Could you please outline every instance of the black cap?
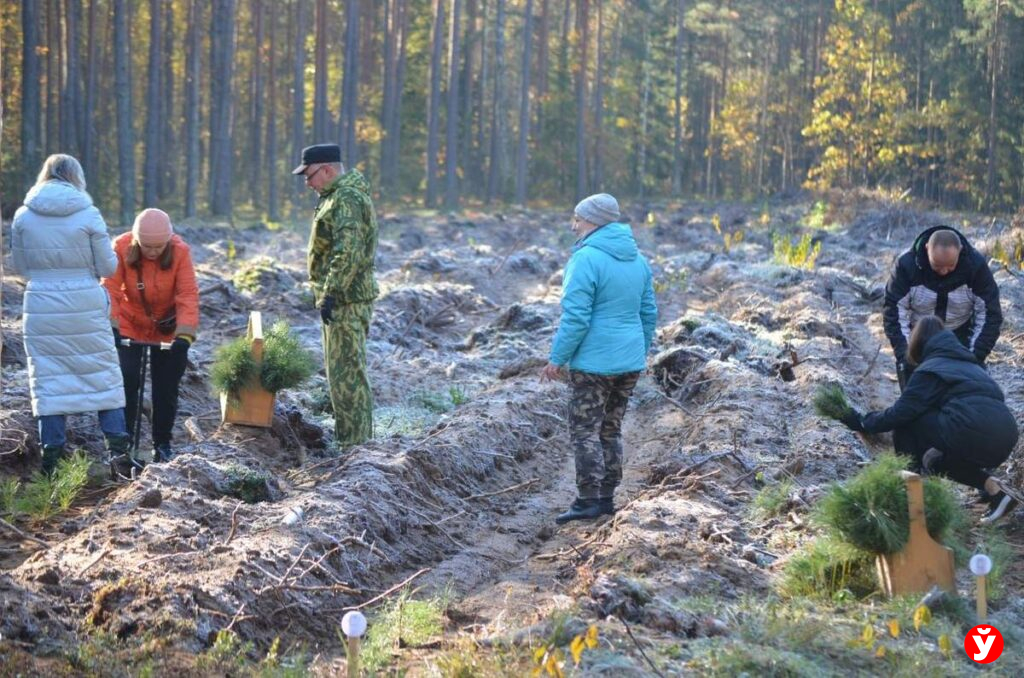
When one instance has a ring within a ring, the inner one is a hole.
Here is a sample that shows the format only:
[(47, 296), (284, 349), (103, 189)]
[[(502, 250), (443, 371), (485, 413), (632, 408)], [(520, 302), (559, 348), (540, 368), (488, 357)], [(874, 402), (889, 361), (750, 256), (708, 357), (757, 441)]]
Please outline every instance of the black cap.
[(306, 147), (302, 150), (301, 157), (301, 164), (292, 171), (292, 174), (298, 175), (304, 173), (308, 166), (315, 164), (334, 163), (340, 163), (341, 159), (340, 146), (336, 144), (318, 144)]

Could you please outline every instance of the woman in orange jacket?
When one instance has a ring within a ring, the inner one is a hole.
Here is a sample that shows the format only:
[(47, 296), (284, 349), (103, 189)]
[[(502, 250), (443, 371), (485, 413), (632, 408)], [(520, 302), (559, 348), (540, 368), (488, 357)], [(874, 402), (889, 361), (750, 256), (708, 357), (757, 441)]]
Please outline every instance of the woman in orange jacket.
[(120, 236), (113, 243), (118, 262), (116, 272), (103, 282), (111, 298), (111, 321), (118, 350), (126, 397), (125, 416), (131, 431), (136, 417), (143, 345), (123, 346), (122, 337), (136, 342), (157, 343), (172, 342), (169, 350), (151, 349), (152, 397), (152, 435), (155, 461), (169, 461), (173, 455), (170, 444), (177, 407), (180, 381), (186, 368), (188, 351), (197, 334), (199, 317), (197, 284), (189, 247), (174, 231), (168, 215), (159, 209), (145, 209), (137, 216), (131, 231)]

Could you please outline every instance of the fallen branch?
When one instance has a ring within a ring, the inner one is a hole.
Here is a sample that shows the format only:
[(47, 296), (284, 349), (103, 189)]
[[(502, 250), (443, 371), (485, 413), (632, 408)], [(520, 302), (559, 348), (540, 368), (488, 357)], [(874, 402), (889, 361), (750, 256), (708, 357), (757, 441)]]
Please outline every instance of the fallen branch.
[(644, 651), (641, 645), (634, 635), (629, 625), (626, 621), (627, 620), (619, 618), (624, 626), (629, 636), (643, 657), (651, 667), (653, 672), (660, 678), (664, 678), (664, 675), (647, 655)]
[(111, 551), (109, 548), (105, 548), (93, 559), (84, 567), (79, 571), (78, 576), (80, 577), (83, 575), (105, 557), (111, 553)]
[(30, 535), (24, 532), (5, 520), (0, 519), (0, 525), (6, 528), (24, 539), (32, 542), (46, 549), (50, 548), (49, 544), (46, 542)]
[(227, 545), (231, 542), (235, 534), (237, 526), (237, 514), (240, 507), (242, 506), (243, 502), (239, 501), (231, 515), (231, 525), (230, 530), (225, 540), (224, 544)]
[(527, 481), (498, 491), (486, 493), (470, 495), (462, 498), (464, 500), (478, 499), (500, 495), (526, 487), (539, 482), (540, 478), (533, 478)]
[(877, 361), (879, 355), (882, 348), (882, 344), (880, 343), (877, 349), (875, 354), (864, 373), (860, 377), (855, 383), (858, 384), (862, 383), (864, 380), (870, 373), (873, 369)]
[(361, 610), (385, 598), (396, 591), (403, 588), (415, 579), (432, 569), (430, 568), (423, 568), (402, 582), (398, 584), (369, 600), (356, 606), (348, 607), (344, 608), (345, 611)]
[(149, 560), (143, 561), (142, 564), (149, 564), (157, 562), (162, 560), (171, 558), (179, 556), (190, 555), (201, 553), (197, 550), (193, 550), (191, 551), (184, 551), (165, 554)]

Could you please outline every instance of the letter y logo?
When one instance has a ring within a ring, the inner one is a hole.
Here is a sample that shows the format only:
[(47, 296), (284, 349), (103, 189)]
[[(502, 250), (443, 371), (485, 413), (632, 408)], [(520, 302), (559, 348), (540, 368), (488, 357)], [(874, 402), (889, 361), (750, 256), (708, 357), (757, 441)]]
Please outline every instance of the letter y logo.
[(985, 626), (980, 625), (971, 629), (965, 638), (964, 644), (966, 653), (974, 661), (981, 664), (986, 664), (996, 661), (1003, 651), (1003, 639), (998, 629), (991, 625)]

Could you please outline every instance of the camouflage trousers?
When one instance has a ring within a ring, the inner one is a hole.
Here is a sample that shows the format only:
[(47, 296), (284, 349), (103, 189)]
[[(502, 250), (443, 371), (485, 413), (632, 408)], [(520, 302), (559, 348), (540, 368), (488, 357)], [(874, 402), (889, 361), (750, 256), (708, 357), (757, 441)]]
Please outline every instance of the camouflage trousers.
[(359, 444), (373, 437), (373, 401), (367, 373), (365, 346), (372, 313), (372, 303), (340, 304), (334, 308), (331, 323), (323, 325), (323, 343), (327, 376), (335, 419), (335, 440), (342, 445)]
[(571, 370), (569, 376), (571, 395), (569, 418), (571, 439), (574, 450), (578, 493), (581, 498), (611, 498), (621, 480), (623, 452), (621, 438), (621, 427), (628, 401), (639, 378), (639, 371), (607, 376)]

